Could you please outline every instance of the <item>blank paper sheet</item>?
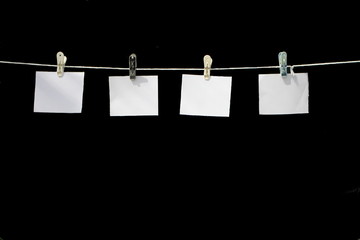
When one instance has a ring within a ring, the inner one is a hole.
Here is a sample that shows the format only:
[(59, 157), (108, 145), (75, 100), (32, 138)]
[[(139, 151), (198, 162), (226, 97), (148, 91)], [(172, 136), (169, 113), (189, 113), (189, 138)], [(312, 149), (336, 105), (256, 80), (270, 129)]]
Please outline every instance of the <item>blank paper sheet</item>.
[(232, 77), (216, 76), (211, 76), (209, 80), (206, 80), (203, 75), (193, 75), (184, 74), (182, 77), (181, 102), (180, 105), (180, 114), (185, 115), (213, 116), (220, 117), (229, 117), (230, 111), (231, 85), (232, 83)]
[(110, 104), (110, 116), (130, 116), (153, 115), (158, 115), (158, 76), (136, 76), (137, 79), (131, 80), (129, 76), (114, 76), (109, 78)]
[(34, 112), (59, 113), (81, 113), (82, 109), (83, 96), (84, 80), (84, 72), (65, 72), (62, 77), (58, 77), (57, 72), (36, 72), (35, 94), (34, 97)]
[(279, 74), (259, 74), (259, 112), (261, 115), (274, 114), (301, 114), (309, 112), (308, 107), (309, 88), (308, 79), (308, 73), (297, 73), (293, 75), (291, 73), (284, 77)]

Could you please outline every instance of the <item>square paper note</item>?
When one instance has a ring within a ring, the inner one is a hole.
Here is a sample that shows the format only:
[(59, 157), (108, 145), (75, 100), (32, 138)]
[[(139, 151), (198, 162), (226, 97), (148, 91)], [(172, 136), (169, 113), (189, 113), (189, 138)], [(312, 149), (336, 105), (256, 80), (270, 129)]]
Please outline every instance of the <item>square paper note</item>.
[(36, 72), (35, 96), (34, 97), (34, 112), (62, 113), (80, 113), (82, 110), (83, 91), (84, 83), (84, 72), (65, 72), (62, 77), (58, 77), (56, 72)]
[(110, 99), (110, 116), (128, 116), (151, 115), (158, 115), (158, 76), (136, 76), (137, 79), (131, 80), (129, 76), (116, 76), (112, 77), (109, 77)]
[(308, 74), (306, 73), (298, 73), (293, 75), (289, 74), (285, 77), (283, 77), (279, 74), (269, 74), (259, 75), (259, 111), (261, 115), (270, 114), (295, 114), (308, 113), (308, 99), (309, 95)]
[(231, 88), (232, 78), (230, 77), (211, 76), (210, 80), (206, 80), (203, 75), (188, 75), (184, 74), (182, 77), (181, 104), (180, 109), (180, 114), (187, 115), (215, 116), (222, 117), (228, 117), (230, 112), (230, 106)]

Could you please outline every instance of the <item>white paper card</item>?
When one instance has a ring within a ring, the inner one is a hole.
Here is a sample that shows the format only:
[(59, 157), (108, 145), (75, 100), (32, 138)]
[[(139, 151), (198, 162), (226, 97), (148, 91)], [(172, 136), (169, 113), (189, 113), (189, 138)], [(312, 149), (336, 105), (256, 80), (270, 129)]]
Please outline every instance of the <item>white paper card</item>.
[(131, 80), (129, 76), (114, 76), (109, 78), (110, 104), (110, 116), (129, 116), (152, 115), (158, 115), (158, 76), (136, 76), (137, 79)]
[(82, 109), (83, 94), (84, 80), (84, 72), (64, 72), (64, 75), (62, 77), (58, 77), (56, 71), (52, 72), (36, 72), (35, 94), (34, 99), (34, 112), (61, 113), (81, 113)]
[(289, 74), (285, 77), (283, 77), (279, 74), (259, 74), (259, 112), (261, 115), (272, 114), (297, 114), (308, 113), (308, 99), (309, 95), (308, 74), (306, 73), (297, 73), (292, 76), (292, 74)]
[(231, 89), (232, 77), (213, 76), (208, 80), (205, 79), (203, 75), (191, 75), (183, 74), (182, 77), (182, 88), (181, 93), (180, 114), (187, 115), (213, 116), (224, 117), (228, 117), (230, 112), (230, 105)]

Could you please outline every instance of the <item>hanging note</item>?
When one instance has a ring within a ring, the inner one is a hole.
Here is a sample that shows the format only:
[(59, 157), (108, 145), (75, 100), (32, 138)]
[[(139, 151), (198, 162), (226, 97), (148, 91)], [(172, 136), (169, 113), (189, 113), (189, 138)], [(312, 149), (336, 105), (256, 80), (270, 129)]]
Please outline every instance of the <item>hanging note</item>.
[(59, 78), (56, 72), (36, 72), (35, 94), (34, 97), (34, 112), (57, 113), (81, 113), (82, 109), (83, 92), (84, 82), (84, 72), (65, 72), (63, 76)]
[(308, 100), (309, 94), (308, 73), (297, 73), (295, 74), (289, 74), (283, 77), (279, 74), (260, 74), (258, 79), (259, 81), (259, 112), (261, 115), (282, 114), (301, 114), (308, 113)]
[(209, 80), (205, 79), (203, 75), (191, 75), (184, 74), (182, 77), (182, 84), (180, 110), (180, 114), (185, 115), (215, 116), (218, 117), (229, 117), (230, 111), (230, 105), (231, 89), (232, 77), (215, 76), (211, 76)]
[(129, 116), (152, 115), (158, 115), (158, 76), (136, 76), (136, 78), (132, 80), (129, 76), (114, 76), (109, 78), (110, 104), (110, 116)]

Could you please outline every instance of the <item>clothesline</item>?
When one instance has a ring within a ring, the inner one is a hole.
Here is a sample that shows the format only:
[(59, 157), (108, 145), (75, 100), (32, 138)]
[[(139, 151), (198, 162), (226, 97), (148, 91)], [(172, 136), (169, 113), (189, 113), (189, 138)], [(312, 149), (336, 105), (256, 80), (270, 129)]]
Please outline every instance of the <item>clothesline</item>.
[[(110, 116), (119, 116), (158, 115), (158, 76), (146, 76), (136, 77), (136, 70), (155, 71), (169, 70), (178, 71), (204, 71), (204, 76), (184, 74), (182, 80), (180, 114), (188, 115), (229, 117), (232, 83), (232, 77), (216, 76), (210, 76), (210, 71), (225, 70), (280, 69), (280, 74), (269, 74), (259, 75), (259, 114), (293, 114), (308, 113), (308, 73), (295, 73), (293, 68), (356, 63), (360, 63), (360, 60), (315, 63), (288, 65), (286, 52), (280, 52), (278, 56), (279, 65), (269, 66), (212, 67), (212, 59), (208, 54), (203, 57), (204, 66), (192, 68), (180, 67), (170, 68), (142, 67), (138, 68), (135, 54), (129, 55), (129, 67), (81, 66), (66, 65), (67, 57), (61, 52), (57, 52), (57, 64), (46, 64), (29, 62), (7, 61), (0, 61), (3, 64), (21, 65), (57, 68), (57, 76), (50, 72), (36, 72), (36, 79), (34, 101), (34, 112), (80, 113), (82, 109), (82, 101), (84, 81), (84, 72), (70, 72), (64, 75), (64, 69), (89, 69), (122, 70), (129, 71), (129, 76), (115, 77), (109, 77)], [(284, 76), (286, 76), (289, 68), (292, 75), (296, 81), (284, 81)], [(63, 81), (58, 81), (61, 76)]]
[[(316, 63), (302, 64), (288, 65), (287, 67), (293, 68), (304, 67), (323, 66), (330, 65), (349, 64), (356, 63), (360, 63), (360, 60), (354, 60), (352, 61), (346, 61), (328, 62)], [(211, 68), (211, 70), (251, 70), (262, 69), (279, 68), (279, 66), (255, 66), (251, 67), (225, 67)], [(92, 69), (115, 70), (129, 70), (129, 67), (112, 67), (90, 66), (76, 66), (66, 65), (65, 68), (84, 69)], [(148, 71), (148, 70), (165, 71), (169, 70), (170, 71), (178, 71), (176, 70), (185, 71), (195, 71), (199, 70), (203, 71), (205, 68), (137, 68), (137, 70)], [(33, 63), (27, 62), (5, 61), (0, 61), (1, 64), (25, 65), (30, 66), (53, 67), (59, 67), (55, 64), (49, 64)]]

